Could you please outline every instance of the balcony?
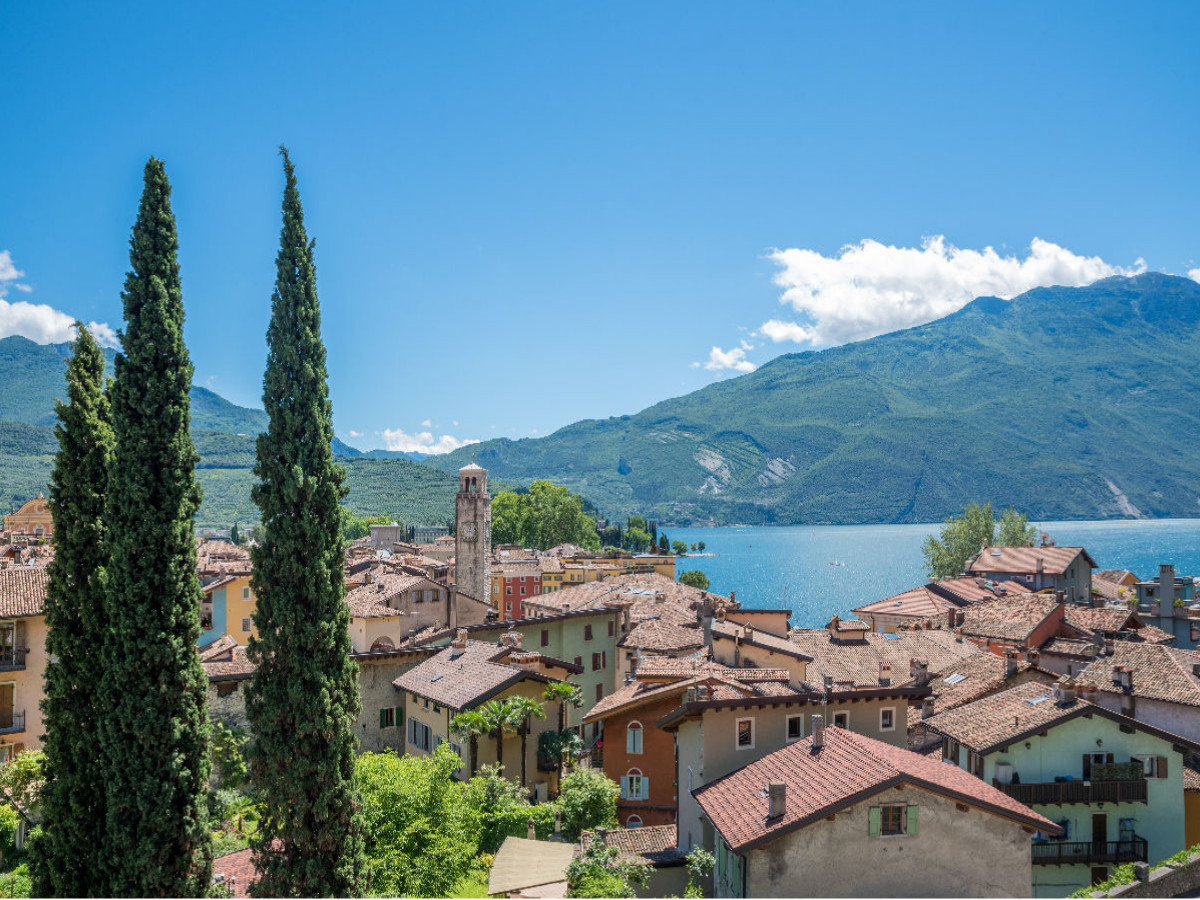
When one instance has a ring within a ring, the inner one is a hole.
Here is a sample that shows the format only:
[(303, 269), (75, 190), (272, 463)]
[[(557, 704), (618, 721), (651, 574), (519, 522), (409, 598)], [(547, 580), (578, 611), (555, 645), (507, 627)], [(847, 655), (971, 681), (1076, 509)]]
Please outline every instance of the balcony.
[(25, 731), (25, 711), (2, 711), (0, 714), (0, 735), (21, 733)]
[(1147, 862), (1147, 840), (1135, 835), (1132, 839), (1112, 842), (1059, 842), (1033, 843), (1032, 848), (1032, 864), (1039, 865), (1109, 864), (1116, 863)]
[(1027, 805), (1052, 805), (1135, 802), (1147, 803), (1147, 782), (1143, 779), (1096, 781), (1088, 782), (1076, 781), (1018, 784), (1003, 784), (994, 781), (993, 785), (1007, 795)]
[(0, 671), (13, 671), (22, 670), (26, 669), (25, 652), (23, 648), (21, 649), (6, 649), (0, 650)]

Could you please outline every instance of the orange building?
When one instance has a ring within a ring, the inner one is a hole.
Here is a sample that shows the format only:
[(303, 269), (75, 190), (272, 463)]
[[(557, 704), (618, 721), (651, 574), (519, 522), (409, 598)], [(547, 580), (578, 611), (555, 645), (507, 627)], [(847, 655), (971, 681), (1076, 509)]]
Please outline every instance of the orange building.
[(53, 523), (48, 501), (40, 492), (37, 498), (27, 501), (15, 512), (4, 516), (4, 530), (10, 534), (20, 534), (38, 537), (49, 537), (53, 535)]

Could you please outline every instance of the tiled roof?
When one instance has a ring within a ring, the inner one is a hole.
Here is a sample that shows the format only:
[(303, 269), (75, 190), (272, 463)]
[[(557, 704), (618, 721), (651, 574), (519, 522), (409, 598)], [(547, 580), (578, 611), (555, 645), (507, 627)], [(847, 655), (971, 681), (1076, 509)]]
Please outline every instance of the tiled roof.
[[(775, 752), (693, 792), (708, 818), (736, 853), (742, 853), (840, 809), (866, 799), (894, 785), (909, 784), (999, 814), (1021, 824), (1052, 834), (1061, 833), (1058, 826), (962, 769), (925, 756), (834, 727), (825, 728), (823, 747), (814, 753), (811, 736)], [(772, 781), (785, 783), (785, 814), (769, 820), (767, 788)]]
[(221, 882), (230, 889), (234, 898), (249, 898), (251, 886), (257, 881), (258, 876), (253, 863), (252, 850), (248, 848), (214, 859), (212, 866), (213, 876), (221, 876)]
[(806, 679), (815, 685), (821, 685), (823, 676), (831, 676), (836, 685), (879, 686), (880, 664), (890, 664), (892, 685), (910, 682), (912, 659), (924, 660), (931, 676), (944, 671), (960, 660), (984, 652), (978, 646), (947, 631), (901, 631), (891, 635), (866, 633), (853, 641), (834, 641), (825, 629), (796, 629), (791, 633), (790, 642), (811, 659), (806, 669)]
[(1093, 641), (1071, 639), (1059, 637), (1054, 637), (1042, 644), (1039, 650), (1044, 653), (1086, 657), (1093, 656), (1099, 652), (1099, 646)]
[(201, 589), (204, 594), (210, 594), (219, 589), (224, 587), (237, 580), (237, 575), (224, 574), (217, 577), (211, 580), (206, 583), (202, 584)]
[(1123, 584), (1131, 580), (1135, 585), (1140, 579), (1136, 575), (1128, 570), (1122, 570), (1104, 569), (1093, 572), (1093, 585), (1097, 579), (1110, 583), (1119, 584)]
[(1093, 595), (1100, 597), (1108, 605), (1127, 605), (1129, 600), (1137, 595), (1134, 588), (1120, 585), (1103, 579), (1093, 578), (1092, 585)]
[(1112, 656), (1100, 655), (1076, 677), (1080, 685), (1091, 681), (1102, 691), (1120, 692), (1113, 684), (1113, 672), (1117, 666), (1123, 666), (1132, 671), (1133, 691), (1135, 696), (1192, 706), (1200, 707), (1200, 678), (1196, 675), (1193, 667), (1200, 664), (1200, 653), (1151, 643), (1115, 641)]
[(1060, 604), (1051, 594), (1026, 594), (1013, 594), (969, 605), (958, 612), (964, 620), (961, 626), (950, 626), (947, 616), (924, 620), (913, 626), (941, 629), (961, 628), (963, 634), (972, 637), (1006, 641), (1023, 642), (1048, 618), (1053, 615)]
[(1162, 644), (1167, 644), (1174, 643), (1176, 639), (1176, 635), (1155, 626), (1149, 625), (1145, 625), (1137, 630), (1134, 634), (1134, 640), (1147, 643)]
[(852, 612), (861, 617), (865, 615), (887, 615), (911, 618), (926, 618), (942, 613), (947, 609), (958, 608), (956, 604), (930, 590), (924, 585), (866, 605), (854, 608)]
[(926, 728), (948, 737), (973, 750), (981, 752), (1010, 743), (1020, 737), (1099, 708), (1079, 698), (1067, 705), (1054, 700), (1052, 686), (1030, 682), (923, 720)]
[(222, 653), (212, 653), (206, 657), (202, 656), (202, 667), (210, 681), (240, 681), (250, 679), (256, 667), (248, 660), (246, 648), (235, 646)]
[(1028, 661), (1019, 657), (1016, 661), (1016, 670), (1012, 676), (1007, 675), (1008, 663), (1006, 658), (990, 652), (985, 652), (962, 660), (950, 666), (930, 682), (931, 695), (935, 700), (934, 710), (939, 713), (953, 709), (1002, 690), (1010, 680), (1032, 670), (1038, 673), (1038, 680), (1048, 684), (1056, 680), (1057, 676), (1037, 669)]
[(788, 670), (779, 668), (734, 668), (713, 662), (702, 656), (681, 657), (649, 656), (642, 658), (637, 667), (636, 676), (639, 680), (674, 679), (689, 677), (701, 674), (712, 674), (736, 678), (743, 681), (788, 681), (790, 677)]
[(202, 662), (224, 655), (228, 654), (234, 647), (238, 646), (237, 641), (230, 635), (224, 634), (211, 643), (205, 646), (200, 648), (199, 654)]
[(1129, 627), (1131, 618), (1138, 621), (1127, 607), (1086, 607), (1068, 603), (1065, 609), (1065, 618), (1067, 622), (1077, 627), (1100, 634), (1111, 635)]
[(1185, 792), (1200, 792), (1200, 772), (1186, 767), (1182, 769), (1184, 789)]
[(646, 865), (666, 865), (682, 862), (686, 857), (677, 849), (677, 826), (672, 824), (624, 829), (609, 830), (603, 834), (603, 840), (597, 832), (585, 831), (581, 836), (581, 845), (585, 850), (595, 842), (599, 842), (608, 847), (615, 847), (619, 852), (618, 861)]
[(43, 615), (45, 610), (46, 591), (49, 580), (48, 569), (44, 567), (10, 566), (0, 570), (0, 617), (22, 617)]
[(598, 721), (620, 710), (634, 708), (684, 694), (688, 688), (703, 684), (708, 686), (710, 693), (706, 700), (734, 700), (749, 697), (790, 696), (797, 694), (797, 690), (788, 686), (789, 672), (781, 669), (749, 669), (733, 668), (705, 660), (662, 660), (662, 663), (681, 663), (680, 668), (656, 663), (655, 657), (641, 661), (634, 682), (620, 686), (618, 690), (599, 701), (585, 717), (586, 722)]
[(1022, 593), (1028, 590), (1026, 585), (1012, 581), (993, 581), (980, 577), (966, 576), (944, 579), (930, 583), (928, 587), (934, 592), (944, 596), (948, 594), (967, 602), (978, 602), (1011, 593)]
[(1083, 547), (1055, 547), (986, 547), (967, 566), (968, 574), (1004, 573), (1023, 574), (1037, 574), (1039, 559), (1042, 564), (1042, 571), (1047, 574), (1063, 574), (1080, 555), (1094, 568), (1095, 562)]
[(693, 588), (658, 573), (639, 573), (607, 577), (601, 580), (571, 585), (553, 593), (524, 601), (528, 604), (539, 605), (559, 612), (565, 605), (572, 610), (619, 602), (629, 603), (633, 614), (643, 613), (656, 604), (656, 594), (661, 594), (665, 603), (694, 612), (699, 606), (705, 593), (715, 602), (729, 602), (727, 597)]
[(629, 632), (622, 636), (617, 646), (628, 648), (638, 648), (650, 651), (665, 652), (693, 650), (703, 645), (703, 636), (696, 623), (675, 621), (667, 614), (650, 618), (645, 618), (632, 624)]
[[(390, 604), (394, 602), (399, 603), (400, 595), (423, 583), (428, 582), (428, 578), (418, 575), (386, 572), (373, 575), (373, 581), (348, 591), (344, 599), (350, 609), (351, 616), (357, 618), (374, 618), (399, 616), (404, 613)], [(431, 587), (437, 585), (429, 581)]]
[(468, 640), (465, 649), (459, 650), (451, 646), (406, 672), (392, 683), (397, 689), (410, 692), (453, 710), (468, 709), (485, 701), (512, 684), (530, 677), (547, 682), (552, 680), (545, 676), (502, 661), (510, 652), (510, 648), (494, 644)]
[[(759, 628), (752, 628), (727, 620), (715, 620), (712, 625), (712, 633), (714, 641), (740, 639), (744, 646), (759, 647), (778, 654), (810, 662), (814, 657), (808, 653), (794, 640), (778, 636)], [(854, 623), (864, 625), (867, 623)]]

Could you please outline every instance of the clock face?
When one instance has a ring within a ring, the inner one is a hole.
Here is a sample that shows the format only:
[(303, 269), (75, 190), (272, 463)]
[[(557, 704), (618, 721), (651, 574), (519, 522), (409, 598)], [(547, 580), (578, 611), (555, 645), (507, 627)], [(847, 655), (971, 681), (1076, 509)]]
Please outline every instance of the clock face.
[(474, 541), (476, 538), (476, 525), (472, 522), (466, 522), (461, 526), (460, 533), (463, 540), (470, 541)]

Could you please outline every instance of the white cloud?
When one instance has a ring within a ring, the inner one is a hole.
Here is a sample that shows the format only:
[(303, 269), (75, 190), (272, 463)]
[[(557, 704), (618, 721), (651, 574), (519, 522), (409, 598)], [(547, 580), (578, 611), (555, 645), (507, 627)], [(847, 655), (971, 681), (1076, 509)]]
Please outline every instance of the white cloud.
[(351, 438), (359, 438), (363, 436), (363, 433), (353, 430), (348, 431), (348, 436)]
[(816, 251), (800, 249), (775, 250), (769, 257), (782, 268), (774, 280), (785, 290), (779, 302), (791, 305), (802, 321), (796, 323), (772, 318), (757, 333), (775, 342), (789, 341), (817, 346), (840, 344), (925, 323), (956, 311), (977, 296), (993, 295), (1008, 299), (1034, 287), (1054, 285), (1080, 286), (1111, 275), (1134, 275), (1146, 270), (1142, 260), (1127, 268), (1109, 264), (1098, 257), (1081, 257), (1058, 245), (1034, 237), (1027, 257), (1002, 256), (990, 247), (978, 250), (956, 248), (939, 235), (924, 239), (920, 248), (888, 246), (869, 239), (844, 247), (837, 256), (825, 256)]
[(427, 419), (421, 422), (421, 426), (427, 428), (432, 427), (432, 423), (430, 419)]
[(1188, 277), (1200, 283), (1200, 268), (1196, 268), (1188, 271), (1187, 273)]
[(384, 429), (381, 435), (388, 450), (407, 452), (418, 452), (433, 455), (448, 453), (460, 447), (479, 442), (475, 439), (458, 439), (451, 435), (443, 435), (435, 440), (433, 434), (427, 431), (410, 434), (401, 429)]
[[(9, 251), (3, 249), (0, 253), (0, 338), (19, 335), (41, 344), (60, 343), (76, 339), (73, 317), (46, 304), (33, 304), (26, 301), (9, 302), (3, 299), (7, 294), (10, 287), (26, 293), (32, 290), (30, 286), (17, 282), (25, 274), (16, 268)], [(116, 333), (105, 323), (89, 322), (86, 327), (103, 347), (118, 347)]]
[(452, 426), (456, 427), (460, 425), (458, 420), (454, 420), (453, 422), (452, 420)]
[(725, 351), (714, 345), (711, 350), (709, 359), (704, 365), (705, 369), (714, 371), (731, 370), (745, 373), (752, 372), (757, 368), (755, 364), (745, 359), (746, 348), (742, 346)]

